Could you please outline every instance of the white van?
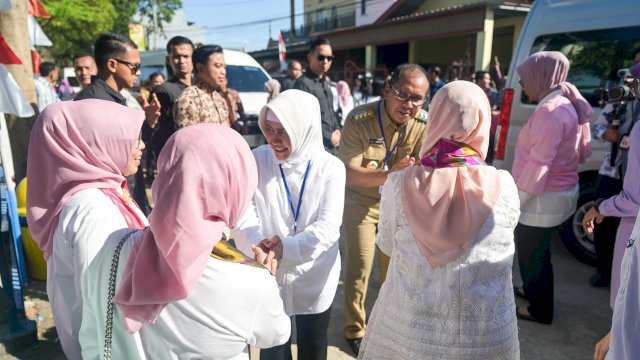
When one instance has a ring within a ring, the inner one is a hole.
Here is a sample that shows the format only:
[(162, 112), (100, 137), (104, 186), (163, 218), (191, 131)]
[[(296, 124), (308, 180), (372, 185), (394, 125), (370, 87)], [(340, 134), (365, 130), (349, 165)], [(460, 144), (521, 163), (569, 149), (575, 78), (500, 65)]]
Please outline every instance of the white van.
[[(268, 95), (264, 88), (264, 83), (272, 78), (269, 75), (261, 66), (258, 62), (249, 55), (243, 52), (225, 49), (224, 53), (227, 66), (226, 71), (227, 71), (228, 87), (238, 91), (243, 104), (244, 110), (248, 118), (250, 126), (250, 133), (243, 136), (252, 148), (264, 144), (264, 138), (257, 126), (258, 114), (262, 107), (267, 103)], [(165, 67), (166, 51), (161, 50), (146, 52), (141, 52), (142, 74), (139, 79), (144, 81), (152, 73), (158, 71), (162, 72), (166, 75)]]
[(258, 126), (258, 116), (261, 109), (267, 102), (269, 95), (265, 90), (264, 85), (271, 77), (253, 57), (243, 52), (231, 50), (224, 50), (228, 83), (228, 87), (238, 91), (243, 104), (244, 111), (247, 116), (250, 126), (249, 134), (244, 135), (244, 137), (252, 148), (264, 144), (264, 138)]
[[(632, 52), (640, 46), (640, 0), (537, 0), (533, 4), (524, 24), (510, 64), (510, 72), (505, 87), (505, 96), (496, 137), (494, 166), (510, 171), (514, 158), (515, 144), (519, 131), (534, 111), (536, 104), (529, 101), (519, 85), (519, 77), (515, 70), (529, 55), (539, 51), (562, 51), (572, 63), (567, 80), (576, 85), (596, 111), (593, 122), (600, 113), (598, 90), (618, 81), (616, 75), (618, 69), (627, 68), (632, 64)], [(582, 217), (591, 204), (598, 170), (604, 158), (605, 144), (594, 139), (592, 143), (593, 154), (580, 168), (580, 197), (578, 211), (562, 228), (562, 241), (572, 254), (584, 262), (593, 264), (595, 260), (594, 240), (585, 234), (581, 225)]]

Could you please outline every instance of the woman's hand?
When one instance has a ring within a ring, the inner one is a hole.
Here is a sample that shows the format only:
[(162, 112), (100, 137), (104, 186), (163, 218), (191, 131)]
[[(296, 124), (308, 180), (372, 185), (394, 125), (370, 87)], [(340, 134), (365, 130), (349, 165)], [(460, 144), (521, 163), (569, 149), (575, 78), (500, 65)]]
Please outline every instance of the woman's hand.
[(262, 264), (275, 276), (278, 262), (273, 256), (272, 252), (266, 252), (259, 246), (252, 246), (252, 250), (254, 251), (255, 256), (255, 260)]
[(595, 219), (595, 223), (600, 224), (603, 220), (605, 216), (601, 215), (595, 207), (591, 207), (588, 212), (584, 215), (582, 223), (584, 229), (587, 234), (590, 235), (593, 233), (595, 225), (594, 221)]
[(282, 259), (283, 251), (283, 245), (281, 239), (276, 235), (269, 240), (265, 239), (260, 242), (258, 246), (262, 248), (265, 252), (269, 252), (269, 255), (273, 258), (280, 260)]
[(604, 360), (606, 355), (609, 351), (610, 339), (611, 332), (610, 332), (602, 338), (596, 345), (595, 347), (594, 360)]

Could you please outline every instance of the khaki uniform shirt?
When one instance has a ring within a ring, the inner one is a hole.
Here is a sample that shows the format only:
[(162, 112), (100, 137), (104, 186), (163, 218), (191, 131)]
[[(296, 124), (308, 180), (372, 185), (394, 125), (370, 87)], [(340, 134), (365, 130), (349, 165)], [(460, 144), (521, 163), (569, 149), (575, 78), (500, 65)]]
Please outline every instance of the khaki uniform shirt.
[(225, 98), (217, 91), (210, 88), (205, 83), (200, 83), (196, 85), (187, 87), (180, 95), (174, 108), (174, 117), (176, 130), (190, 125), (201, 123), (214, 123), (229, 126), (229, 110)]
[[(357, 166), (365, 168), (383, 170), (385, 158), (390, 150), (396, 145), (406, 128), (406, 132), (401, 142), (387, 161), (388, 168), (392, 167), (397, 161), (407, 155), (418, 159), (420, 150), (424, 137), (427, 114), (424, 110), (420, 110), (416, 117), (410, 120), (406, 124), (398, 126), (391, 121), (385, 109), (385, 101), (376, 102), (360, 105), (350, 112), (346, 120), (342, 131), (339, 149), (339, 157), (344, 163), (347, 168)], [(346, 201), (354, 201), (369, 206), (377, 206), (380, 200), (380, 191), (379, 187), (346, 186)], [(380, 117), (384, 131), (384, 139), (379, 125), (378, 108), (379, 103)]]

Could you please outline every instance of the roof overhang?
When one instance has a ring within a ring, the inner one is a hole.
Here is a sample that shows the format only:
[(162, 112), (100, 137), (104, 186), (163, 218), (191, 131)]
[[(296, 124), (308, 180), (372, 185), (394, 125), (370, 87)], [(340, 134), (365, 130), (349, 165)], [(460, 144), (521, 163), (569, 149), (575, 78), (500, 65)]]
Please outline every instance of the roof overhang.
[(529, 9), (529, 5), (516, 5), (506, 2), (481, 2), (468, 4), (396, 17), (385, 21), (367, 25), (355, 27), (342, 28), (313, 35), (325, 37), (330, 40), (333, 48), (339, 50), (363, 47), (367, 45), (382, 45), (439, 38), (473, 34), (484, 30), (484, 22), (488, 6), (493, 9), (495, 18), (511, 16), (525, 16)]

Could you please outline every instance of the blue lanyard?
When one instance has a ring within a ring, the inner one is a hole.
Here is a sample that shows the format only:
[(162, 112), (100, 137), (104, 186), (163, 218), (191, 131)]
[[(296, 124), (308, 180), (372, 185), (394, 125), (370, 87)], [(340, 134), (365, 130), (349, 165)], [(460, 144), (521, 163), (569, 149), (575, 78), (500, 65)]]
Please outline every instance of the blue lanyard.
[(281, 165), (279, 165), (281, 176), (282, 177), (286, 193), (290, 208), (294, 217), (294, 234), (297, 233), (297, 222), (300, 212), (302, 201), (307, 179), (311, 164), (311, 160), (309, 160), (304, 176), (300, 192), (300, 196), (298, 200), (297, 211), (295, 210), (288, 185), (286, 179), (284, 172)]
[[(399, 144), (403, 141), (407, 128), (406, 123), (400, 136), (398, 140), (391, 150), (387, 152), (383, 162), (385, 170), (387, 167), (388, 169), (387, 162), (397, 148)], [(383, 143), (385, 147), (385, 151), (387, 149), (383, 125), (382, 126), (381, 111), (381, 104), (383, 100), (380, 100), (377, 107), (379, 124), (380, 129), (382, 136)]]

